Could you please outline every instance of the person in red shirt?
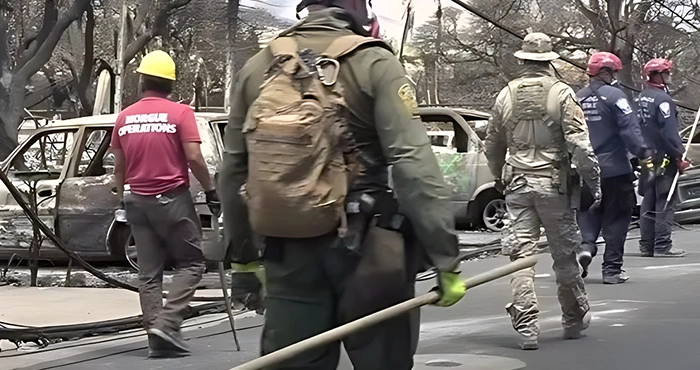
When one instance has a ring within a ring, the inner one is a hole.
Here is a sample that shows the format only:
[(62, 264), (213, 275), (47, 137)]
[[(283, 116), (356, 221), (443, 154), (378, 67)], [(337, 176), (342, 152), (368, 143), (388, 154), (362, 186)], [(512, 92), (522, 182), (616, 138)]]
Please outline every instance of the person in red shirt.
[[(137, 72), (141, 74), (142, 99), (119, 113), (112, 135), (111, 146), (115, 156), (115, 172), (119, 197), (123, 203), (136, 245), (139, 265), (140, 301), (149, 340), (149, 357), (176, 357), (188, 355), (189, 351), (182, 338), (180, 330), (186, 309), (205, 270), (205, 260), (201, 250), (202, 230), (189, 189), (189, 169), (204, 188), (208, 205), (214, 217), (218, 217), (221, 210), (213, 182), (200, 149), (201, 140), (194, 114), (189, 106), (168, 100), (175, 80), (175, 62), (164, 51), (155, 51), (145, 56)], [(162, 303), (162, 277), (166, 263), (177, 269), (165, 303)]]

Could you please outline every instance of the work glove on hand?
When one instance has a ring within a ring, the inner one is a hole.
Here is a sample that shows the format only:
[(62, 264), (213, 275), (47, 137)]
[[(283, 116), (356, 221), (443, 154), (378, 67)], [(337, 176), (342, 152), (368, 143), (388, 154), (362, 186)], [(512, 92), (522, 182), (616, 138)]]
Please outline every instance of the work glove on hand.
[(240, 302), (248, 309), (252, 311), (261, 311), (264, 309), (263, 304), (263, 300), (265, 289), (265, 280), (264, 267), (257, 261), (246, 264), (231, 263), (231, 267), (234, 271), (231, 282), (231, 298)]
[(495, 181), (494, 187), (499, 193), (504, 194), (506, 187), (500, 178), (496, 178)]
[(442, 272), (438, 272), (438, 289), (440, 296), (439, 300), (434, 304), (443, 307), (448, 307), (453, 305), (463, 298), (466, 292), (466, 286), (460, 278), (459, 272)]
[(650, 171), (653, 171), (654, 167), (653, 161), (651, 156), (639, 160), (640, 167), (644, 167)]
[(208, 206), (212, 214), (213, 215), (218, 218), (221, 214), (221, 204), (217, 193), (215, 189), (214, 190), (206, 191), (205, 193), (207, 206)]
[(691, 164), (690, 160), (679, 158), (677, 159), (678, 169), (680, 174), (683, 174), (686, 170)]

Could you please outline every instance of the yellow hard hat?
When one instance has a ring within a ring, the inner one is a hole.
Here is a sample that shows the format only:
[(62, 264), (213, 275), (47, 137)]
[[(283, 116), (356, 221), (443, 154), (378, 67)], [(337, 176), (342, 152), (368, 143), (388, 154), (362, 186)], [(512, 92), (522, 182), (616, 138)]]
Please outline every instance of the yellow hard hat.
[(176, 80), (176, 68), (175, 63), (171, 57), (165, 52), (160, 50), (156, 50), (147, 54), (142, 60), (137, 72), (144, 75), (148, 75), (174, 81)]

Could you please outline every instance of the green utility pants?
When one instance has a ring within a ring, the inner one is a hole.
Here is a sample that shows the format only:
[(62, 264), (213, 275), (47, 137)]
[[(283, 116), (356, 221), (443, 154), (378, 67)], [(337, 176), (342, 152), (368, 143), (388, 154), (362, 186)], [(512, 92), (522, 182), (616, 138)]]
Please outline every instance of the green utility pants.
[[(407, 258), (400, 234), (383, 229), (372, 227), (363, 247), (362, 257), (350, 254), (339, 241), (335, 234), (309, 239), (291, 239), (267, 238), (265, 256), (266, 287), (265, 308), (266, 320), (262, 337), (262, 355), (266, 354), (334, 328), (340, 325), (414, 297), (415, 272)], [(410, 312), (345, 338), (343, 344), (356, 370), (410, 370), (413, 366), (413, 358), (417, 345), (419, 326), (419, 309)], [(340, 354), (340, 342), (311, 350), (273, 368), (280, 369), (331, 370), (337, 367)], [(402, 243), (390, 243), (398, 237)]]

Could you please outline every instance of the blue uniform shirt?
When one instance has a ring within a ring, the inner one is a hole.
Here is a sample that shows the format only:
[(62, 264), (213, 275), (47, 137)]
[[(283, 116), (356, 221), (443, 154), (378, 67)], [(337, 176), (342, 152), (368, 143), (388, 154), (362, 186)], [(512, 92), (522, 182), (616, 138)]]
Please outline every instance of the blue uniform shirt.
[(599, 163), (602, 178), (608, 178), (632, 173), (632, 167), (629, 158), (629, 153), (641, 158), (645, 155), (648, 147), (643, 139), (638, 117), (630, 105), (626, 95), (619, 88), (608, 85), (598, 80), (591, 80), (589, 85), (577, 93), (577, 97), (583, 109), (589, 132), (590, 141)]
[(639, 115), (642, 121), (642, 130), (646, 140), (656, 152), (655, 158), (655, 162), (659, 163), (667, 154), (671, 161), (668, 173), (675, 173), (676, 165), (676, 159), (681, 158), (685, 150), (679, 133), (678, 126), (677, 108), (670, 95), (661, 89), (651, 86), (647, 86), (640, 94), (638, 99)]

